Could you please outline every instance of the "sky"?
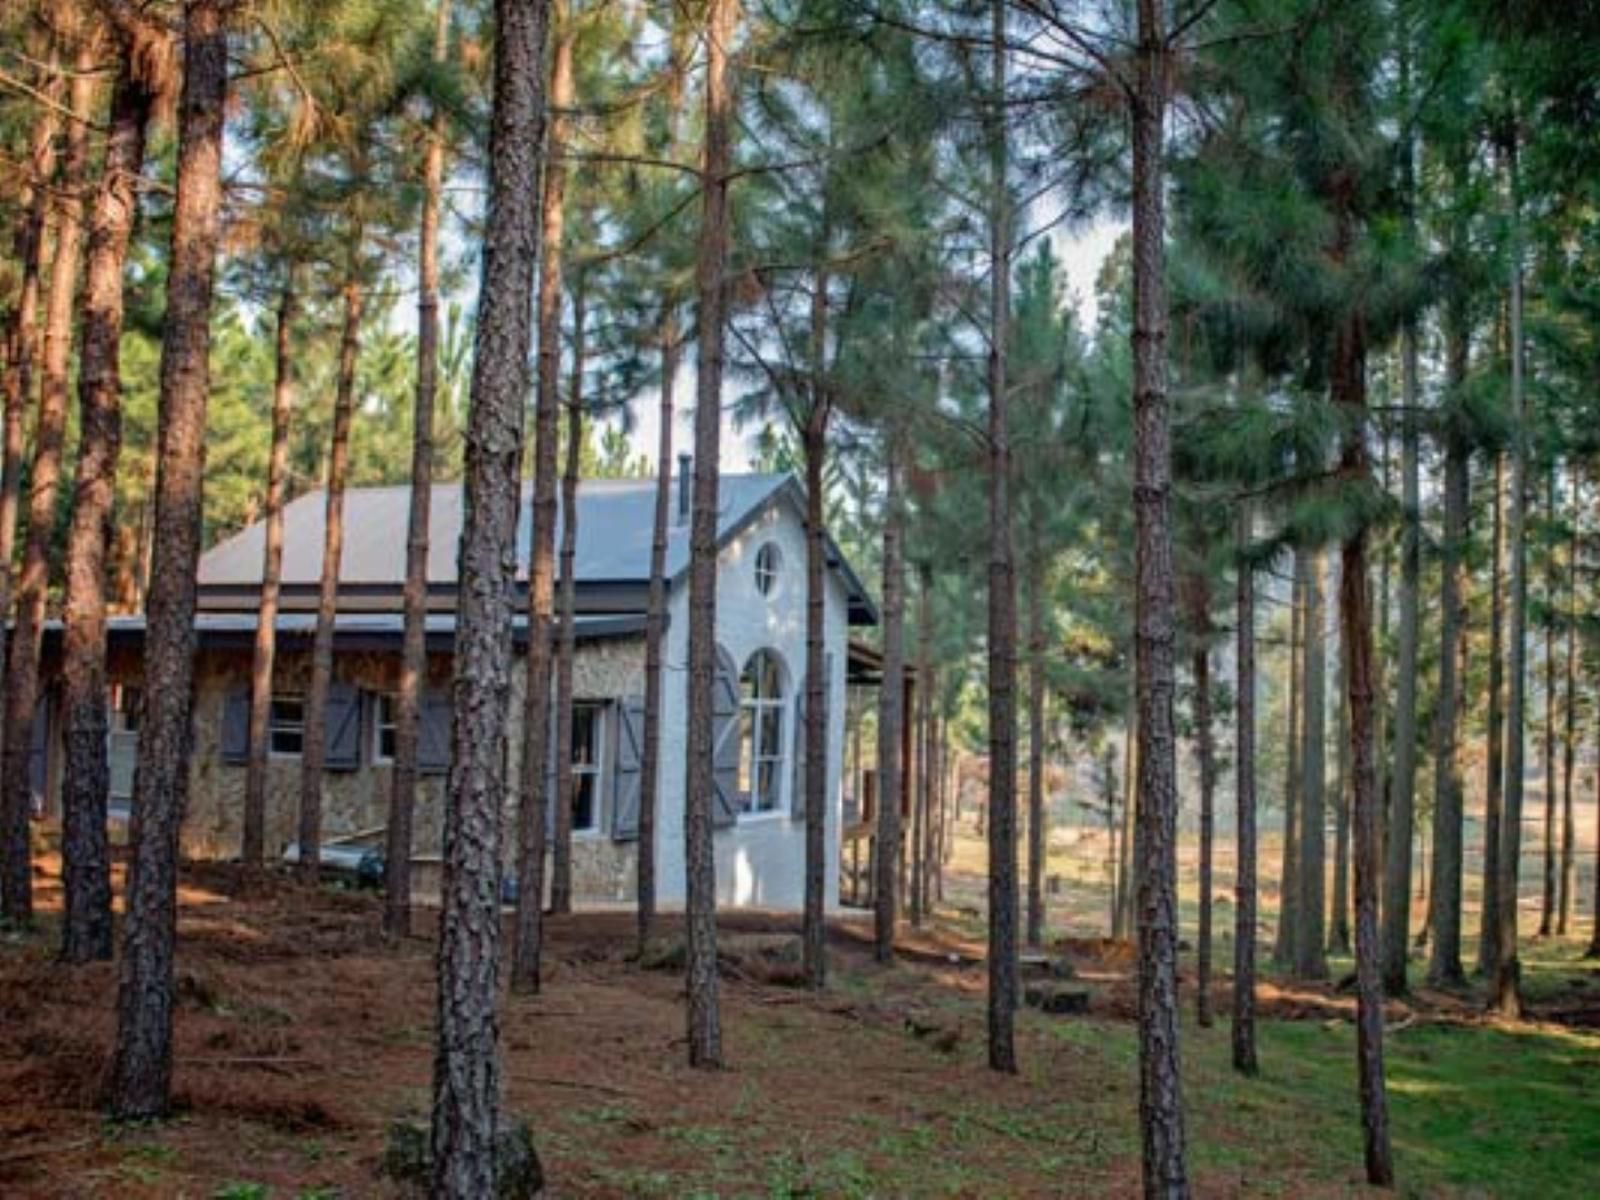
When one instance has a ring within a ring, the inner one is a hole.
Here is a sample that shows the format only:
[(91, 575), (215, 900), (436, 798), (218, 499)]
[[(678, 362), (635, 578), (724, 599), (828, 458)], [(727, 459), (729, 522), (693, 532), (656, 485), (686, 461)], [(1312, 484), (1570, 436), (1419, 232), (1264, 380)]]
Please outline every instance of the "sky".
[[(1093, 329), (1098, 318), (1094, 284), (1102, 263), (1127, 226), (1122, 220), (1101, 219), (1083, 227), (1052, 236), (1067, 277), (1069, 290), (1079, 316), (1080, 325), (1086, 332)], [(723, 472), (736, 473), (751, 470), (759, 426), (736, 427), (731, 412), (724, 410), (720, 460)], [(633, 406), (631, 440), (636, 452), (655, 462), (659, 433), (659, 393), (652, 387), (640, 393)], [(674, 430), (674, 454), (692, 449), (691, 409), (695, 392), (695, 375), (692, 353), (681, 372), (676, 392), (680, 418)]]

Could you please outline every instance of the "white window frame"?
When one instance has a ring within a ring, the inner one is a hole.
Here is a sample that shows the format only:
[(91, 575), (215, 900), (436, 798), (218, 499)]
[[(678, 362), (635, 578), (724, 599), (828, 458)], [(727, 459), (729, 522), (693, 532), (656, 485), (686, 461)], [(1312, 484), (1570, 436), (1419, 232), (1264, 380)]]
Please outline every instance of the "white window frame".
[(581, 778), (592, 777), (591, 823), (584, 826), (573, 824), (572, 831), (575, 836), (596, 837), (601, 835), (604, 821), (602, 779), (606, 747), (606, 712), (609, 706), (605, 700), (576, 699), (572, 702), (573, 714), (572, 731), (577, 731), (577, 711), (583, 709), (592, 712), (591, 728), (593, 732), (592, 746), (593, 754), (591, 762), (580, 763), (573, 754), (574, 747), (569, 745), (568, 752), (572, 759), (573, 796), (577, 795)]
[(395, 760), (395, 753), (385, 753), (383, 747), (383, 735), (386, 730), (397, 740), (398, 704), (398, 694), (382, 692), (374, 695), (371, 754), (373, 765), (392, 765)]
[[(740, 779), (739, 796), (741, 820), (759, 820), (784, 813), (784, 793), (788, 757), (785, 733), (785, 711), (788, 706), (782, 661), (775, 651), (763, 647), (750, 655), (740, 675)], [(770, 660), (778, 682), (777, 695), (748, 695), (746, 685), (752, 666), (763, 656)], [(760, 806), (757, 796), (763, 766), (769, 767), (773, 773), (773, 793), (768, 806)], [(763, 754), (759, 750), (763, 725), (768, 721), (777, 721), (776, 752)]]
[[(306, 699), (303, 694), (287, 693), (275, 694), (270, 698), (267, 731), (267, 741), (269, 757), (281, 759), (300, 759), (303, 753), (305, 733), (305, 707)], [(300, 720), (296, 723), (280, 722), (277, 717), (277, 705), (291, 701), (300, 707)], [(300, 749), (291, 751), (277, 749), (276, 740), (280, 731), (293, 731), (300, 737)]]

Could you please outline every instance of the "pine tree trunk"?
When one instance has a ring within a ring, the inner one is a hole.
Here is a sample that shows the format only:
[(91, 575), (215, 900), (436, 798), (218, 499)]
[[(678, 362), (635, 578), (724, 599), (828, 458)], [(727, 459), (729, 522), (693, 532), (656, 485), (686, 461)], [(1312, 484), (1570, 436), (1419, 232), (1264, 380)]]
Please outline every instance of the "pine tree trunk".
[(1280, 966), (1292, 966), (1294, 961), (1294, 942), (1298, 927), (1299, 879), (1299, 805), (1303, 779), (1301, 757), (1303, 750), (1303, 723), (1301, 712), (1304, 649), (1305, 645), (1305, 603), (1308, 574), (1308, 559), (1304, 552), (1296, 550), (1291, 598), (1288, 692), (1286, 775), (1284, 789), (1284, 818), (1279, 910), (1273, 957)]
[(1572, 515), (1573, 527), (1570, 538), (1567, 589), (1568, 610), (1566, 616), (1565, 677), (1562, 794), (1562, 820), (1557, 933), (1565, 937), (1570, 928), (1575, 888), (1575, 846), (1576, 832), (1573, 789), (1576, 764), (1576, 721), (1577, 628), (1579, 616), (1577, 602), (1578, 555), (1579, 551), (1578, 520), (1581, 510), (1578, 482), (1575, 474), (1572, 485)]
[(1248, 559), (1252, 532), (1250, 503), (1240, 500), (1235, 539), (1238, 561), (1236, 569), (1236, 730), (1235, 767), (1237, 838), (1235, 888), (1235, 920), (1231, 1042), (1233, 1069), (1252, 1077), (1258, 1072), (1255, 1032), (1255, 992), (1257, 924), (1257, 875), (1256, 722), (1255, 602), (1253, 572)]
[[(924, 858), (922, 907), (925, 915), (930, 918), (934, 915), (936, 884), (940, 869), (943, 812), (940, 800), (942, 762), (938, 740), (938, 726), (935, 703), (937, 692), (937, 670), (933, 663), (930, 647), (927, 672), (922, 676), (924, 743), (923, 770), (919, 777), (924, 813)], [(930, 578), (924, 581), (930, 594), (933, 586)]]
[(1325, 948), (1326, 920), (1326, 848), (1325, 844), (1326, 788), (1325, 754), (1326, 738), (1326, 558), (1321, 548), (1310, 553), (1305, 624), (1304, 717), (1298, 878), (1299, 888), (1294, 954), (1295, 974), (1302, 979), (1321, 980), (1328, 976)]
[(1347, 695), (1348, 661), (1347, 647), (1342, 636), (1339, 641), (1340, 654), (1338, 683), (1335, 689), (1335, 738), (1338, 769), (1336, 798), (1335, 857), (1332, 906), (1327, 947), (1330, 954), (1350, 955), (1352, 946), (1350, 915), (1351, 758), (1349, 743), (1349, 715)]
[(1517, 1019), (1521, 1014), (1518, 912), (1524, 790), (1527, 658), (1527, 541), (1528, 441), (1524, 388), (1523, 285), (1517, 138), (1514, 132), (1505, 152), (1512, 200), (1512, 264), (1510, 277), (1509, 326), (1511, 377), (1512, 462), (1507, 533), (1510, 563), (1510, 601), (1508, 614), (1509, 674), (1506, 719), (1505, 782), (1498, 857), (1495, 976), (1491, 988), (1491, 1007), (1507, 1018)]
[(241, 852), (243, 862), (256, 868), (264, 864), (270, 715), (284, 540), (284, 517), (294, 390), (291, 329), (297, 314), (297, 265), (291, 262), (284, 267), (284, 279), (276, 317), (275, 366), (267, 488), (265, 497), (263, 566), (252, 660), (250, 720)]
[(326, 483), (325, 524), (317, 616), (312, 648), (309, 685), (305, 696), (298, 833), (298, 874), (303, 882), (316, 883), (320, 870), (322, 826), (322, 785), (326, 751), (326, 708), (333, 680), (335, 627), (344, 536), (343, 521), (344, 498), (348, 478), (349, 444), (355, 401), (355, 380), (364, 298), (360, 287), (359, 266), (363, 235), (359, 221), (349, 236), (350, 259), (342, 289), (343, 316)]
[[(7, 663), (7, 644), (13, 592), (13, 570), (26, 439), (26, 415), (37, 348), (40, 284), (46, 252), (46, 220), (51, 198), (47, 183), (55, 169), (56, 110), (48, 104), (41, 106), (30, 137), (29, 168), (17, 195), (19, 221), (13, 247), (20, 275), (16, 303), (7, 325), (5, 350), (3, 464), (0, 468), (0, 667)], [(64, 81), (58, 68), (57, 49), (52, 44), (46, 78), (41, 83), (41, 94), (52, 103), (58, 102)], [(6, 735), (5, 704), (0, 700), (0, 759)], [(0, 838), (11, 836), (4, 822), (5, 802), (0, 797)]]
[(79, 364), (79, 448), (74, 485), (74, 505), (67, 546), (62, 676), (66, 758), (62, 792), (64, 912), (61, 959), (74, 963), (113, 957), (110, 867), (106, 811), (109, 788), (106, 647), (106, 563), (122, 434), (119, 367), (124, 267), (138, 202), (135, 184), (144, 162), (145, 131), (156, 98), (140, 77), (129, 46), (120, 49), (117, 81), (113, 92), (103, 171), (90, 213)]
[(1133, 387), (1136, 611), (1135, 622), (1139, 764), (1135, 852), (1139, 965), (1139, 1007), (1144, 1192), (1147, 1197), (1187, 1195), (1178, 1033), (1176, 862), (1175, 634), (1171, 520), (1171, 458), (1166, 359), (1167, 321), (1163, 144), (1170, 67), (1163, 0), (1138, 0), (1137, 81), (1132, 95)]
[(1117, 876), (1115, 882), (1113, 937), (1118, 940), (1129, 939), (1131, 930), (1134, 881), (1133, 842), (1134, 823), (1137, 810), (1136, 797), (1138, 774), (1138, 742), (1136, 702), (1131, 690), (1128, 700), (1129, 709), (1123, 742), (1124, 760), (1120, 841), (1115, 853)]
[[(1443, 489), (1444, 512), (1440, 557), (1440, 650), (1433, 747), (1435, 783), (1434, 840), (1429, 922), (1432, 932), (1428, 977), (1431, 987), (1455, 987), (1465, 983), (1460, 952), (1463, 860), (1464, 766), (1460, 735), (1467, 664), (1466, 593), (1468, 575), (1465, 563), (1469, 536), (1470, 445), (1454, 423), (1446, 429)], [(1465, 385), (1468, 363), (1469, 334), (1459, 310), (1453, 305), (1447, 315), (1447, 386), (1453, 396)]]
[(1212, 974), (1214, 813), (1215, 766), (1212, 732), (1212, 707), (1209, 651), (1203, 644), (1193, 655), (1196, 739), (1200, 778), (1199, 879), (1199, 906), (1197, 940), (1196, 1010), (1198, 1024), (1209, 1028), (1213, 1022), (1210, 991)]
[(496, 1194), (495, 1149), (501, 1086), (497, 1007), (500, 953), (501, 830), (507, 791), (505, 765), (513, 666), (513, 611), (526, 371), (532, 340), (528, 299), (534, 288), (540, 220), (540, 174), (545, 108), (543, 64), (548, 5), (544, 0), (495, 0), (494, 95), (488, 151), (489, 196), (466, 442), (464, 520), (460, 544), (450, 773), (445, 802), (431, 1147), (433, 1160), (431, 1195), (440, 1200), (472, 1200)]
[(1011, 1074), (1017, 1070), (1013, 1033), (1016, 992), (1017, 857), (1016, 830), (1016, 608), (1010, 484), (1011, 465), (1007, 395), (1007, 347), (1010, 310), (1011, 235), (1007, 170), (1005, 0), (992, 0), (992, 91), (987, 134), (990, 156), (990, 297), (988, 369), (988, 543), (988, 715), (989, 719), (988, 848), (988, 1047), (990, 1068)]
[[(1548, 545), (1545, 552), (1544, 593), (1545, 600), (1544, 637), (1544, 794), (1541, 915), (1538, 937), (1549, 937), (1554, 928), (1557, 899), (1557, 858), (1556, 825), (1557, 806), (1556, 743), (1557, 703), (1555, 613), (1557, 601), (1557, 565), (1554, 545)], [(1552, 528), (1557, 517), (1558, 505), (1557, 467), (1553, 458), (1548, 469), (1545, 518), (1546, 528)]]
[(27, 532), (21, 571), (17, 580), (15, 626), (6, 667), (7, 690), (0, 830), (0, 916), (22, 925), (32, 921), (31, 818), (32, 814), (31, 747), (35, 712), (42, 696), (40, 661), (69, 402), (69, 376), (76, 292), (84, 231), (82, 193), (88, 177), (88, 122), (94, 112), (98, 83), (95, 38), (86, 38), (78, 45), (69, 101), (76, 118), (66, 122), (66, 141), (56, 199), (56, 232), (44, 326), (40, 397), (33, 433), (34, 455), (30, 476)]
[(659, 335), (661, 367), (657, 461), (645, 651), (645, 705), (640, 783), (640, 805), (636, 871), (638, 946), (642, 953), (654, 936), (656, 913), (656, 828), (660, 765), (660, 728), (663, 658), (667, 593), (665, 570), (672, 492), (673, 423), (675, 416), (675, 389), (680, 351), (674, 304), (669, 300), (662, 311)]
[[(395, 706), (395, 740), (386, 835), (384, 933), (394, 939), (409, 937), (411, 908), (410, 862), (413, 848), (413, 821), (418, 773), (419, 713), (427, 675), (426, 621), (428, 604), (428, 568), (439, 331), (439, 243), (447, 135), (446, 116), (441, 107), (432, 114), (423, 166), (424, 193), (419, 227), (417, 348), (401, 663)], [(449, 61), (451, 0), (437, 0), (433, 62), (442, 66)]]
[(897, 873), (902, 839), (900, 801), (900, 726), (903, 719), (903, 616), (904, 612), (903, 525), (900, 491), (900, 470), (893, 444), (886, 448), (884, 508), (882, 543), (882, 597), (883, 665), (879, 699), (877, 796), (878, 814), (875, 855), (875, 957), (880, 964), (893, 962), (897, 919)]
[(808, 986), (817, 991), (825, 986), (827, 975), (825, 911), (827, 861), (826, 846), (829, 712), (830, 692), (827, 675), (826, 626), (827, 531), (824, 490), (828, 427), (831, 415), (831, 393), (827, 375), (828, 273), (819, 269), (814, 284), (811, 313), (812, 398), (803, 435), (803, 453), (806, 478), (806, 642), (804, 747), (805, 881), (802, 939), (804, 972)]
[(573, 100), (573, 36), (566, 0), (549, 0), (550, 26), (559, 32), (552, 57), (549, 84), (549, 130), (543, 179), (538, 292), (536, 303), (538, 335), (529, 576), (527, 606), (526, 684), (518, 825), (518, 880), (511, 990), (531, 994), (540, 991), (544, 892), (549, 819), (554, 798), (550, 793), (550, 756), (557, 753), (551, 716), (560, 397), (560, 337), (565, 199), (568, 168), (564, 159), (569, 109)]
[[(1595, 871), (1593, 906), (1592, 910), (1593, 922), (1590, 941), (1585, 953), (1585, 958), (1590, 959), (1600, 958), (1600, 864)], [(1596, 772), (1596, 783), (1597, 836), (1595, 845), (1600, 846), (1600, 772)], [(1597, 743), (1600, 743), (1600, 721), (1596, 721)], [(1600, 751), (1600, 744), (1597, 744), (1597, 751)]]
[(119, 972), (116, 1041), (108, 1077), (108, 1108), (116, 1119), (148, 1119), (166, 1114), (170, 1098), (178, 835), (188, 784), (196, 579), (200, 537), (214, 263), (221, 232), (221, 176), (228, 65), (227, 35), (222, 0), (188, 0), (184, 8), (184, 78), (179, 102), (177, 163), (160, 374), (158, 451), (144, 663), (145, 706), (140, 732), (130, 831), (130, 858)]
[(1499, 853), (1503, 812), (1505, 727), (1502, 699), (1504, 688), (1504, 613), (1506, 540), (1505, 504), (1507, 483), (1505, 454), (1495, 455), (1492, 510), (1490, 593), (1491, 608), (1487, 711), (1485, 725), (1486, 752), (1485, 809), (1482, 878), (1482, 895), (1477, 972), (1491, 981), (1497, 973), (1499, 937)]
[(576, 640), (576, 579), (575, 560), (578, 525), (578, 490), (584, 432), (582, 382), (586, 356), (585, 341), (586, 303), (584, 276), (580, 272), (572, 288), (574, 316), (573, 361), (566, 410), (567, 422), (564, 466), (561, 483), (561, 531), (559, 553), (560, 607), (555, 669), (556, 703), (556, 800), (551, 877), (551, 912), (565, 914), (572, 912), (572, 826), (574, 791), (572, 752), (573, 706), (573, 675)]
[(701, 179), (702, 207), (696, 270), (699, 318), (693, 510), (691, 519), (687, 723), (689, 729), (685, 791), (685, 863), (687, 886), (687, 1021), (690, 1065), (718, 1069), (723, 1063), (717, 959), (716, 894), (711, 805), (714, 786), (713, 699), (716, 665), (716, 598), (720, 436), (730, 223), (728, 175), (731, 167), (733, 109), (729, 57), (737, 19), (737, 0), (709, 0), (706, 18), (705, 122)]
[(1046, 692), (1045, 666), (1046, 640), (1044, 614), (1044, 557), (1037, 533), (1032, 537), (1028, 597), (1029, 677), (1028, 713), (1029, 731), (1029, 766), (1027, 866), (1027, 944), (1035, 949), (1043, 945), (1045, 920), (1044, 883), (1048, 830), (1046, 822), (1044, 776), (1045, 766), (1044, 743)]
[[(1360, 528), (1344, 541), (1340, 584), (1342, 632), (1348, 655), (1347, 689), (1351, 739), (1357, 996), (1357, 1058), (1367, 1183), (1376, 1186), (1393, 1186), (1393, 1168), (1389, 1141), (1383, 1043), (1384, 1022), (1379, 924), (1380, 824), (1376, 774), (1374, 724), (1375, 695), (1373, 626), (1367, 577), (1367, 531)], [(1366, 480), (1370, 473), (1365, 438), (1366, 400), (1364, 327), (1359, 313), (1342, 320), (1335, 338), (1331, 385), (1333, 402), (1347, 412), (1350, 422), (1340, 465), (1340, 474), (1351, 481)], [(1337, 255), (1341, 261), (1349, 246), (1348, 216), (1342, 213)]]

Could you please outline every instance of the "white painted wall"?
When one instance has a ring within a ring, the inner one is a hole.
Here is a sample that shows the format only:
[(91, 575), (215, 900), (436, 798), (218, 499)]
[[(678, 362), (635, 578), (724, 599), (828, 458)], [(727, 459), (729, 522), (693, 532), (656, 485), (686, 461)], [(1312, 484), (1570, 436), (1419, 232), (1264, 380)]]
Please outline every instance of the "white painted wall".
[[(780, 499), (723, 549), (719, 566), (716, 638), (741, 669), (752, 653), (764, 648), (775, 651), (784, 663), (786, 704), (783, 734), (787, 753), (779, 811), (744, 818), (714, 834), (718, 906), (800, 910), (804, 895), (804, 821), (793, 818), (794, 760), (802, 733), (797, 727), (795, 698), (805, 666), (805, 544), (803, 523), (794, 505)], [(688, 586), (686, 577), (670, 596), (663, 690), (661, 791), (658, 800), (657, 851), (659, 898), (664, 905), (682, 905), (686, 895), (683, 829), (687, 703)], [(838, 907), (847, 634), (847, 594), (836, 573), (829, 571), (826, 601), (827, 648), (833, 657), (829, 706), (825, 903), (830, 912)], [(762, 596), (755, 586), (754, 560), (757, 549), (769, 540), (777, 544), (783, 567), (770, 595)]]

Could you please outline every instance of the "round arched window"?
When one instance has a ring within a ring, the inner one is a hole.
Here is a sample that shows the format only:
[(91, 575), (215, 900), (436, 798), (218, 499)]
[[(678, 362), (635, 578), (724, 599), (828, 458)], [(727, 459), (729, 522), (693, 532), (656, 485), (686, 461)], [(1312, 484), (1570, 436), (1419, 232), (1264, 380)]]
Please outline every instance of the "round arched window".
[(768, 542), (760, 546), (756, 553), (754, 564), (755, 582), (759, 593), (764, 596), (770, 595), (776, 587), (782, 564), (781, 552), (776, 543)]

